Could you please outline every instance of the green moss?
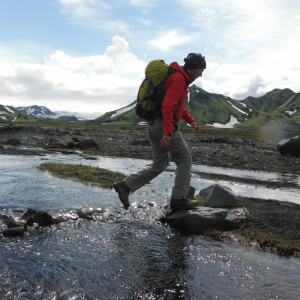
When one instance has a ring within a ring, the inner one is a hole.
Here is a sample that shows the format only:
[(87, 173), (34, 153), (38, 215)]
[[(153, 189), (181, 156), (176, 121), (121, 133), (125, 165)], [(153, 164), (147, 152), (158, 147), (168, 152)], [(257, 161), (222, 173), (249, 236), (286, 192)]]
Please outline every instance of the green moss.
[(94, 185), (104, 188), (113, 188), (112, 184), (117, 181), (122, 180), (126, 177), (123, 173), (115, 172), (105, 169), (88, 166), (68, 164), (47, 162), (48, 163), (43, 163), (35, 167), (41, 171), (49, 171), (52, 175), (57, 177), (66, 179), (70, 179), (81, 182), (85, 184)]

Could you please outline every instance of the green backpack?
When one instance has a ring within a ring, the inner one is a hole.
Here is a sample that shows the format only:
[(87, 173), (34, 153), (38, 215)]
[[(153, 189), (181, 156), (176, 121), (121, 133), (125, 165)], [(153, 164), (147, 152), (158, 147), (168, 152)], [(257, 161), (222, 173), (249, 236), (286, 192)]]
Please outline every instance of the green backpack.
[(165, 96), (164, 82), (171, 73), (178, 72), (173, 68), (167, 64), (162, 60), (157, 59), (150, 62), (147, 66), (145, 70), (145, 78), (142, 83), (139, 89), (137, 97), (136, 110), (136, 114), (141, 118), (150, 121), (154, 119), (160, 112), (161, 114), (162, 103)]

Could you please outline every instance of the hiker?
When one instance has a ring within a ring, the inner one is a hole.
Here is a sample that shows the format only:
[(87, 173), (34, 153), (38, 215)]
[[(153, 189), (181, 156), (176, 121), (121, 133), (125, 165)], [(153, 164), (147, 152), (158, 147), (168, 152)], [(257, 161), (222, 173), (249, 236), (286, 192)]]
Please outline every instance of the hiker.
[(182, 119), (194, 128), (194, 133), (199, 132), (199, 126), (189, 113), (184, 107), (186, 99), (189, 84), (199, 77), (201, 77), (206, 65), (205, 57), (200, 54), (191, 53), (184, 59), (185, 65), (181, 66), (176, 62), (169, 64), (176, 72), (171, 73), (164, 82), (164, 88), (166, 92), (162, 105), (162, 114), (156, 116), (153, 121), (148, 123), (148, 133), (151, 143), (153, 155), (153, 162), (145, 166), (142, 170), (130, 175), (123, 180), (113, 184), (115, 190), (118, 194), (121, 201), (126, 208), (130, 206), (129, 199), (129, 195), (130, 191), (134, 192), (155, 178), (166, 169), (171, 159), (177, 166), (175, 179), (171, 194), (170, 207), (175, 210), (184, 209), (192, 209), (199, 205), (197, 201), (186, 198), (190, 184), (192, 158), (181, 133), (178, 129), (178, 122)]

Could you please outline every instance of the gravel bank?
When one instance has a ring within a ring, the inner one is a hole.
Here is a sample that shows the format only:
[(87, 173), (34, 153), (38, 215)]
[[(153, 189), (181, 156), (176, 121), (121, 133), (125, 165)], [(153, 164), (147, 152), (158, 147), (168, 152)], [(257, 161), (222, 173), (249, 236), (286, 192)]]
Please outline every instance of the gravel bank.
[[(281, 155), (277, 150), (276, 145), (279, 141), (230, 138), (215, 136), (202, 136), (201, 134), (183, 133), (184, 138), (192, 155), (193, 160), (193, 164), (240, 169), (293, 174), (296, 175), (300, 174), (300, 157), (295, 157), (288, 155)], [(74, 129), (70, 130), (54, 129), (46, 129), (34, 127), (27, 127), (18, 130), (0, 131), (0, 145), (4, 145), (6, 140), (10, 138), (16, 138), (21, 140), (23, 146), (34, 146), (50, 148), (55, 148), (55, 141), (67, 135), (83, 135), (88, 136), (94, 140), (99, 146), (99, 150), (86, 150), (86, 153), (108, 156), (127, 157), (147, 159), (152, 159), (152, 154), (149, 140), (146, 132), (130, 131), (123, 130), (119, 131), (114, 130), (94, 129)], [(4, 149), (0, 149), (0, 154), (10, 154)]]

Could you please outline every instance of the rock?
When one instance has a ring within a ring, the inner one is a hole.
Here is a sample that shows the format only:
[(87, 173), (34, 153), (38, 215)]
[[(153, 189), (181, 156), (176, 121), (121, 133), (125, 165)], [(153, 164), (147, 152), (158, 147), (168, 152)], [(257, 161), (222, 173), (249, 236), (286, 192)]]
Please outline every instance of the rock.
[(8, 221), (7, 219), (7, 224), (8, 228), (21, 227), (23, 227), (27, 225), (27, 222), (25, 220), (18, 218), (14, 218), (13, 216), (9, 216)]
[(16, 146), (21, 145), (21, 141), (18, 139), (14, 138), (10, 138), (4, 143), (7, 144)]
[(242, 205), (239, 201), (236, 196), (230, 188), (218, 184), (214, 184), (200, 191), (199, 195), (207, 199), (205, 205), (207, 207), (242, 207)]
[(81, 209), (77, 209), (75, 212), (78, 216), (80, 218), (89, 219), (93, 219), (92, 216), (94, 214), (99, 213), (103, 213), (104, 211), (104, 209), (100, 208), (79, 208)]
[(188, 199), (194, 199), (195, 188), (191, 186), (190, 185), (188, 193), (186, 197)]
[(51, 215), (44, 211), (31, 209), (29, 208), (27, 211), (21, 218), (27, 221), (27, 225), (33, 225), (33, 223), (38, 223), (39, 226), (50, 226), (54, 224), (54, 221)]
[(25, 228), (23, 227), (13, 227), (15, 228), (10, 228), (3, 230), (3, 236), (6, 237), (12, 237), (23, 236), (25, 232)]
[(300, 140), (299, 136), (294, 136), (294, 137), (280, 141), (277, 145), (277, 148), (282, 155), (289, 154), (293, 156), (300, 156)]
[(79, 148), (83, 150), (88, 149), (94, 148), (98, 150), (100, 149), (98, 145), (94, 140), (87, 136), (83, 135), (79, 132), (76, 131), (76, 135), (72, 134), (68, 134), (64, 136), (61, 136), (57, 138), (54, 138), (50, 140), (51, 144), (59, 146), (65, 148)]
[(1, 145), (0, 144), (0, 149), (4, 149), (5, 148)]
[(131, 145), (138, 146), (136, 145), (145, 146), (150, 146), (151, 144), (149, 140), (148, 139), (146, 140), (133, 140), (131, 144)]
[(90, 149), (94, 148), (98, 150), (100, 149), (97, 143), (92, 139), (90, 139), (81, 141), (77, 144), (78, 145), (76, 146), (82, 150)]
[(238, 228), (243, 224), (249, 215), (249, 213), (247, 209), (243, 207), (233, 208), (221, 208), (201, 207), (196, 208), (198, 209), (190, 210), (173, 211), (171, 210), (167, 211), (164, 217), (161, 218), (161, 222), (169, 224), (172, 227), (194, 232), (197, 231), (203, 231), (209, 229), (230, 230)]

